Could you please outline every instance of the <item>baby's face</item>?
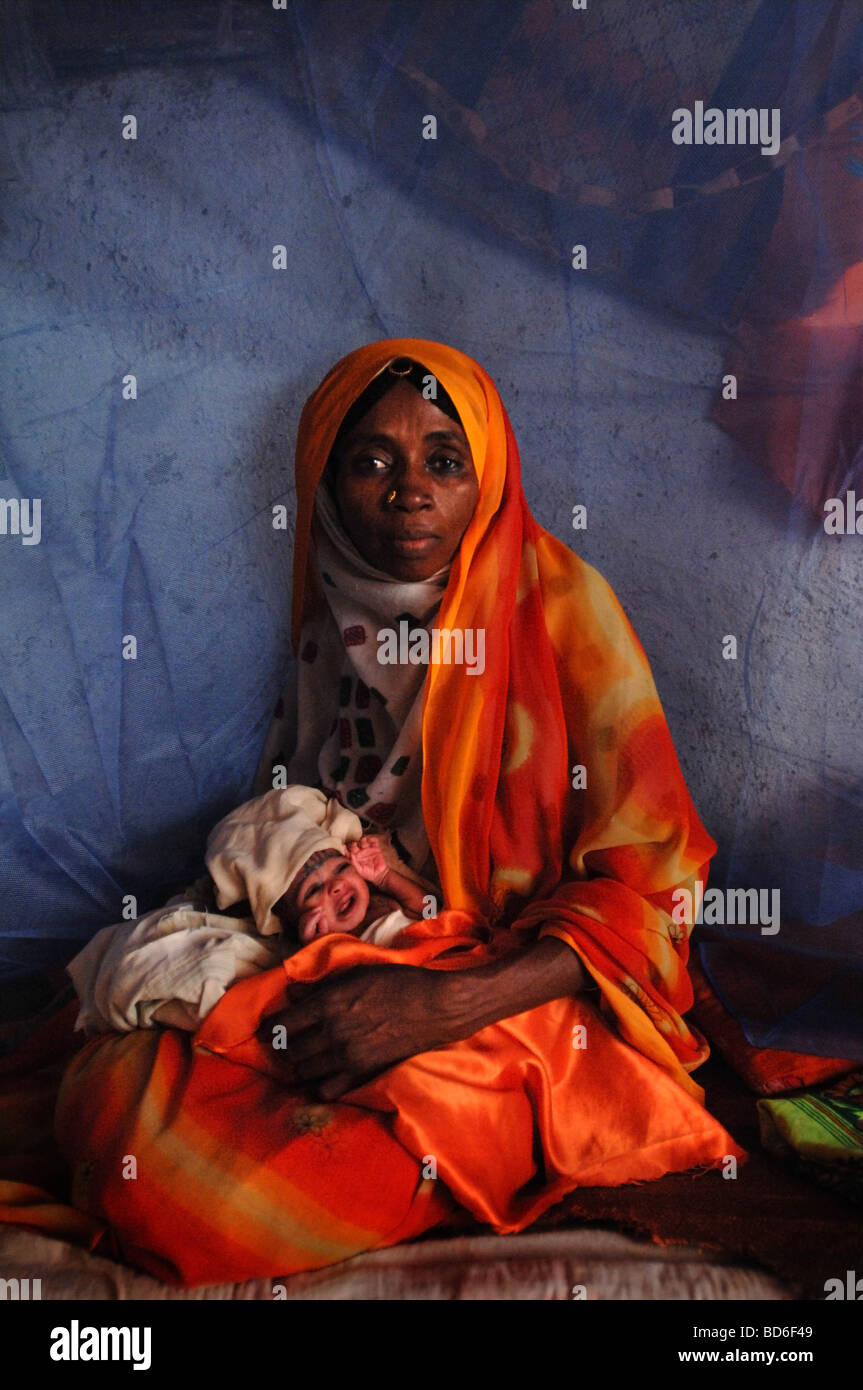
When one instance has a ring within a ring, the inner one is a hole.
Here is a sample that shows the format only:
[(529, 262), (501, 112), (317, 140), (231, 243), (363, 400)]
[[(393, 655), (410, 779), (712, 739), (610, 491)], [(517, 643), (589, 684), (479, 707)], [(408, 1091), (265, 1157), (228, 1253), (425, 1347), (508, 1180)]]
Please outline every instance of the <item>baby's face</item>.
[(322, 860), (301, 881), (298, 889), (285, 895), (287, 899), (285, 917), (296, 929), (300, 941), (304, 944), (319, 936), (335, 932), (352, 933), (362, 925), (369, 907), (370, 896), (368, 884), (344, 855), (332, 855)]

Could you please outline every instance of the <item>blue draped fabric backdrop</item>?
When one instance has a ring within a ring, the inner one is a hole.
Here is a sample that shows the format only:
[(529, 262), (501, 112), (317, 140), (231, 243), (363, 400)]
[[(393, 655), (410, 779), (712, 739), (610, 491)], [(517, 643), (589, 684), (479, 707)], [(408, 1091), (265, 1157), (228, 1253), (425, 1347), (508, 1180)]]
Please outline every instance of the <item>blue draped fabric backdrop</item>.
[[(6, 85), (0, 138), (4, 199), (0, 496), (43, 499), (40, 544), (0, 535), (0, 833), (0, 968), (7, 979), (64, 962), (134, 894), (142, 911), (199, 867), (208, 828), (247, 793), (273, 703), (288, 670), (292, 532), (272, 528), (272, 504), (293, 505), (292, 450), (301, 404), (336, 357), (373, 338), (408, 334), (447, 341), (478, 358), (497, 381), (520, 443), (527, 497), (537, 519), (601, 570), (615, 588), (649, 655), (685, 774), (704, 822), (721, 846), (711, 883), (782, 888), (783, 928), (775, 938), (742, 928), (702, 929), (706, 967), (755, 1042), (861, 1056), (863, 873), (860, 539), (836, 543), (708, 419), (741, 287), (757, 267), (782, 198), (781, 171), (738, 195), (637, 218), (576, 206), (568, 193), (579, 179), (616, 188), (625, 199), (676, 180), (696, 184), (727, 166), (730, 151), (671, 145), (671, 110), (682, 102), (785, 106), (803, 121), (841, 99), (861, 73), (859, 6), (609, 0), (580, 14), (564, 3), (390, 4), (166, 5), (160, 13), (83, 3), (57, 7), (4, 3)], [(436, 142), (420, 139), (420, 120), (448, 101)], [(571, 246), (588, 243), (589, 271), (570, 268)], [(574, 504), (588, 506), (587, 531), (571, 530)], [(737, 635), (740, 659), (722, 660), (722, 638)], [(119, 138), (125, 114), (137, 116), (137, 140)], [(560, 187), (542, 190), (543, 169), (566, 174)], [(288, 247), (288, 269), (272, 269), (274, 245)], [(121, 398), (125, 374), (137, 376), (137, 400)], [(121, 659), (125, 636), (136, 636), (137, 660)]]

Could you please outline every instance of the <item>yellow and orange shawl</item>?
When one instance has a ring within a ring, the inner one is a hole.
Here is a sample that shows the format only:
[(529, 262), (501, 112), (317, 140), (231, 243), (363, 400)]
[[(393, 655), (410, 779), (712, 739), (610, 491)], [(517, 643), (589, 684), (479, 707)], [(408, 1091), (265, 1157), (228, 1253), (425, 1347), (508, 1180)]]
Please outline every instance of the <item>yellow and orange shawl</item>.
[[(688, 929), (672, 921), (672, 893), (704, 881), (716, 844), (704, 830), (687, 790), (645, 654), (618, 600), (601, 575), (534, 520), (523, 493), (517, 443), (495, 384), (480, 365), (460, 351), (435, 342), (401, 337), (369, 344), (338, 361), (305, 405), (299, 427), (296, 458), (297, 509), (292, 626), (295, 652), (305, 618), (323, 601), (309, 549), (315, 492), (343, 416), (376, 374), (398, 355), (418, 360), (440, 381), (457, 408), (470, 444), (479, 483), (479, 501), (453, 563), (435, 627), (486, 629), (486, 670), (468, 679), (457, 665), (431, 664), (424, 699), (422, 804), (426, 827), (446, 903), (492, 925), (558, 937), (574, 947), (603, 994), (603, 1010), (626, 1039), (703, 1102), (703, 1092), (688, 1074), (708, 1057), (707, 1043), (681, 1018), (694, 1001), (687, 970)], [(586, 789), (573, 789), (575, 768), (586, 769)]]

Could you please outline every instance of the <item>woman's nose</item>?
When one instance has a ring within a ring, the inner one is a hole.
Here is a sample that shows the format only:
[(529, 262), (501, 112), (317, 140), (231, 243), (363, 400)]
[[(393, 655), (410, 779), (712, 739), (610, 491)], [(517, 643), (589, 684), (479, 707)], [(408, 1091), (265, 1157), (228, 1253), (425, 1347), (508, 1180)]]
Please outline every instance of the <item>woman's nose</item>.
[(432, 504), (430, 499), (422, 495), (417, 491), (411, 491), (399, 490), (392, 504), (393, 509), (410, 513), (431, 509)]
[(402, 467), (391, 481), (391, 490), (394, 489), (396, 494), (391, 504), (394, 509), (409, 511), (424, 509), (433, 505), (428, 477), (420, 467), (407, 465)]

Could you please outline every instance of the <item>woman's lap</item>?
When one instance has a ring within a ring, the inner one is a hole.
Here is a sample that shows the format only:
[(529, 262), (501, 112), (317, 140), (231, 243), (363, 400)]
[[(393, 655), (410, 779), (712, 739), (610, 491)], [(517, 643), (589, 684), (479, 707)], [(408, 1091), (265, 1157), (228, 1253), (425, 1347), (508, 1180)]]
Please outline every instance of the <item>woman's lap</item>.
[(66, 1072), (57, 1107), (57, 1136), (72, 1169), (74, 1206), (110, 1224), (118, 1256), (170, 1282), (191, 1285), (282, 1275), (322, 1266), (417, 1235), (462, 1206), (498, 1230), (520, 1230), (574, 1187), (645, 1181), (670, 1171), (717, 1163), (738, 1146), (698, 1103), (656, 1066), (612, 1034), (591, 1007), (577, 1000), (559, 1000), (481, 1031), (472, 1039), (411, 1058), (351, 1095), (350, 1102), (317, 1103), (265, 1073), (194, 1044), (190, 1036), (171, 1029), (101, 1037), (88, 1043)]

